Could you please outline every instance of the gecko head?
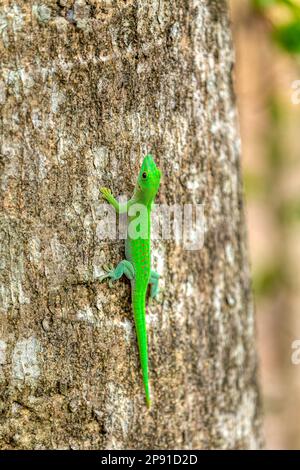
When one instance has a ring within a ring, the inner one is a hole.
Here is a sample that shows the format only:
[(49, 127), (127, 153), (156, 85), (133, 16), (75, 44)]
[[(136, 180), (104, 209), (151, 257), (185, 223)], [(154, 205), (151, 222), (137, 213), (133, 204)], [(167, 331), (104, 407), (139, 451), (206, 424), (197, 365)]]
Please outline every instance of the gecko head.
[(157, 193), (160, 184), (161, 172), (157, 167), (153, 159), (152, 155), (147, 154), (144, 159), (139, 173), (138, 180), (138, 184), (141, 191), (145, 198), (145, 202), (153, 201)]

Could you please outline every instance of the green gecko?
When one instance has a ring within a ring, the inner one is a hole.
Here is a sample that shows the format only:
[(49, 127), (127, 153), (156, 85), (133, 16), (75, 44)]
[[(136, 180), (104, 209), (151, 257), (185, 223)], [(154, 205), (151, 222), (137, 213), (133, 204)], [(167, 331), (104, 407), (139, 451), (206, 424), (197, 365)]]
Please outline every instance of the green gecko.
[(147, 406), (149, 409), (151, 404), (149, 386), (147, 335), (145, 311), (146, 297), (147, 289), (149, 284), (151, 285), (150, 298), (156, 298), (159, 292), (158, 283), (160, 275), (151, 269), (150, 227), (151, 209), (160, 184), (161, 173), (150, 154), (144, 158), (137, 180), (132, 198), (126, 204), (119, 204), (112, 194), (110, 190), (106, 188), (100, 188), (102, 195), (115, 209), (118, 214), (127, 213), (127, 237), (125, 243), (125, 253), (126, 259), (120, 262), (115, 269), (104, 266), (106, 273), (100, 277), (101, 281), (106, 278), (110, 278), (109, 282), (110, 286), (113, 281), (120, 279), (123, 274), (131, 281), (131, 290), (132, 302), (143, 381)]

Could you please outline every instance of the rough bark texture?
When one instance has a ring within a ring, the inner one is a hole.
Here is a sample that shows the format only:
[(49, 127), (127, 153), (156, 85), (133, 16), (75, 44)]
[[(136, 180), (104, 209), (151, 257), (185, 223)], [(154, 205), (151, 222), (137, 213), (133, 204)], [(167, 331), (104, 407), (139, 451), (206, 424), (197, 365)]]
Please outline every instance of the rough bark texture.
[[(1, 2), (0, 21), (2, 68), (0, 86), (1, 114), (1, 333), (0, 341), (1, 421), (0, 440), (2, 448), (254, 448), (260, 445), (253, 310), (245, 244), (239, 165), (239, 148), (231, 77), (233, 62), (227, 6), (224, 0), (129, 1), (71, 0), (26, 2), (5, 0)], [(130, 300), (130, 284), (120, 281), (114, 290), (97, 281), (103, 262), (117, 263), (124, 255), (124, 241), (102, 241), (98, 235), (99, 217), (99, 187), (106, 185), (116, 194), (131, 194), (142, 156), (150, 150), (165, 173), (158, 201), (167, 204), (203, 203), (205, 208), (205, 242), (202, 251), (189, 251), (172, 241), (158, 241), (154, 244), (153, 263), (163, 278), (163, 301), (148, 308), (150, 370), (154, 405), (149, 413), (145, 407)]]

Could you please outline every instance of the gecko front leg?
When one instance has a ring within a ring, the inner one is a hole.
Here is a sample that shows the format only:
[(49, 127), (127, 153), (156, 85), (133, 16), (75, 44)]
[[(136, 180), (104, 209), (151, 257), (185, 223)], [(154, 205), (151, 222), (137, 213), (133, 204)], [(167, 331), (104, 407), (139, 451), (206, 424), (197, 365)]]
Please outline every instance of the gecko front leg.
[(130, 206), (132, 202), (131, 200), (126, 203), (120, 204), (115, 198), (112, 193), (110, 189), (105, 187), (100, 187), (100, 191), (104, 199), (112, 205), (118, 214), (123, 214), (127, 212), (129, 207)]

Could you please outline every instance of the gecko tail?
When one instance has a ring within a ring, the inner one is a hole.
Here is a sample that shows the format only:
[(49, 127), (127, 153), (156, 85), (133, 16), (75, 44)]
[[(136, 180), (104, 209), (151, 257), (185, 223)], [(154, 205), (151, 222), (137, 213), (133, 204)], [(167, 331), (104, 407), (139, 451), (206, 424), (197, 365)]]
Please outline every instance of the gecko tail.
[(148, 356), (147, 339), (146, 323), (145, 314), (145, 295), (137, 293), (133, 297), (133, 306), (137, 338), (142, 374), (145, 396), (147, 408), (150, 409), (151, 405), (151, 400), (150, 396), (149, 383)]
[(151, 400), (149, 395), (148, 397), (146, 393), (146, 404), (148, 409), (152, 408), (151, 407)]
[(148, 370), (147, 371), (147, 377), (144, 376), (144, 372), (143, 375), (143, 379), (145, 395), (146, 404), (148, 409), (152, 408), (151, 407), (151, 397), (149, 387)]
[(142, 374), (144, 389), (146, 405), (149, 410), (151, 407), (151, 399), (149, 383), (149, 379), (148, 362), (148, 357), (147, 359), (147, 363), (143, 357), (142, 364)]

